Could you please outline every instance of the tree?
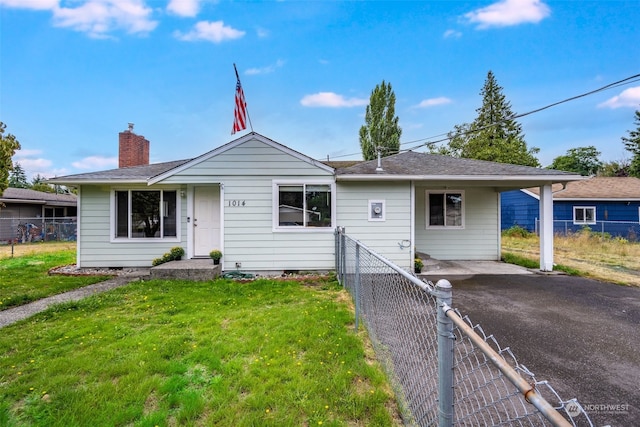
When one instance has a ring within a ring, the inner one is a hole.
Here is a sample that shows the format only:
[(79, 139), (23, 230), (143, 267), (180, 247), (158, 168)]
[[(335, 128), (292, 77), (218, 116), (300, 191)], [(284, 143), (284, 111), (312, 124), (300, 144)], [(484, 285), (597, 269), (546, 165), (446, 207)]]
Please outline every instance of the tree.
[(10, 134), (4, 135), (6, 125), (0, 121), (0, 196), (8, 186), (8, 180), (10, 171), (13, 169), (13, 165), (12, 158), (15, 153), (15, 151), (21, 149), (20, 144), (14, 135)]
[(31, 183), (30, 188), (36, 191), (51, 193), (57, 193), (56, 189), (53, 185), (45, 183), (46, 178), (40, 174), (36, 174), (32, 179)]
[(628, 137), (623, 137), (621, 138), (625, 146), (626, 150), (633, 154), (629, 167), (629, 176), (637, 177), (640, 178), (640, 110), (635, 110), (635, 123), (637, 127), (637, 130), (628, 131)]
[(625, 177), (629, 176), (629, 162), (626, 158), (619, 161), (604, 162), (599, 169), (597, 173), (598, 176), (607, 177)]
[(30, 186), (27, 180), (25, 171), (19, 163), (13, 163), (13, 169), (9, 175), (9, 187), (16, 188), (29, 188)]
[(603, 165), (599, 158), (601, 154), (594, 146), (584, 147), (572, 148), (568, 150), (566, 155), (562, 155), (557, 157), (553, 160), (552, 164), (548, 166), (548, 169), (554, 169), (558, 170), (578, 173), (584, 176), (595, 175), (602, 166)]
[(449, 141), (448, 146), (438, 151), (457, 157), (469, 158), (537, 167), (541, 165), (535, 155), (539, 152), (538, 148), (528, 148), (523, 135), (521, 126), (515, 119), (509, 103), (502, 92), (502, 88), (498, 85), (493, 72), (489, 71), (483, 87), (480, 93), (483, 99), (482, 106), (476, 110), (478, 117), (470, 124), (466, 123), (455, 126), (453, 131), (448, 133)]
[(360, 128), (359, 135), (360, 143), (364, 160), (371, 160), (377, 158), (377, 151), (380, 150), (383, 156), (393, 154), (399, 152), (400, 142), (400, 138), (402, 131), (398, 124), (399, 119), (395, 114), (395, 102), (396, 98), (391, 85), (383, 80), (381, 84), (376, 86), (371, 94), (370, 103), (366, 108), (365, 117), (365, 124)]

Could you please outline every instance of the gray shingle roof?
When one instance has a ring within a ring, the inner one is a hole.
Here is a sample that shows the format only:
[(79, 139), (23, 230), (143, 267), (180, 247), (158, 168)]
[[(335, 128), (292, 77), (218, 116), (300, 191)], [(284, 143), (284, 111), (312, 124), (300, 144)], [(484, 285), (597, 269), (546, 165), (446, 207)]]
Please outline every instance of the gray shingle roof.
[(72, 205), (77, 204), (77, 196), (74, 194), (61, 194), (42, 192), (29, 189), (17, 188), (10, 187), (5, 189), (0, 198), (0, 200), (7, 202), (13, 202), (26, 200), (40, 202), (54, 202)]
[(530, 176), (534, 175), (539, 177), (564, 175), (575, 176), (575, 174), (554, 170), (471, 159), (457, 158), (447, 156), (409, 151), (386, 157), (381, 160), (383, 172), (376, 172), (377, 160), (373, 160), (355, 164), (351, 166), (336, 169), (336, 175), (395, 175), (418, 176)]
[(121, 181), (143, 182), (157, 175), (164, 173), (181, 165), (191, 160), (191, 159), (182, 160), (160, 163), (109, 170), (64, 176), (49, 179), (48, 182), (55, 183), (88, 182), (99, 182), (116, 180)]

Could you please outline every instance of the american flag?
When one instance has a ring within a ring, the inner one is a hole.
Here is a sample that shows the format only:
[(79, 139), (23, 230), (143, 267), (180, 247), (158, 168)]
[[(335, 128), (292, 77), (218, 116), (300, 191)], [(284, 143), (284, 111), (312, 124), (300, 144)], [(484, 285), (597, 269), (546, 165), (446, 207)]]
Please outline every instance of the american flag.
[(232, 135), (239, 131), (246, 129), (247, 114), (246, 105), (244, 94), (239, 77), (236, 69), (237, 82), (236, 86), (234, 119), (233, 128), (231, 133)]

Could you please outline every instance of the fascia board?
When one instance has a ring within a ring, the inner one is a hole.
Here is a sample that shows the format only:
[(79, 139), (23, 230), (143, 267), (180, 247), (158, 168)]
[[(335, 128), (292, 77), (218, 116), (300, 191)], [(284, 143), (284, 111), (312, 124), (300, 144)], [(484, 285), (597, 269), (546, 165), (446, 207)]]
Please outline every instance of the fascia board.
[(122, 184), (148, 184), (148, 179), (139, 179), (135, 180), (125, 179), (112, 178), (110, 179), (100, 179), (78, 180), (58, 180), (50, 179), (45, 182), (56, 185), (68, 185), (75, 186), (82, 185), (115, 184), (113, 183)]
[(480, 181), (503, 182), (521, 181), (540, 183), (552, 183), (565, 182), (579, 180), (581, 176), (553, 175), (539, 175), (541, 176), (531, 175), (520, 176), (498, 175), (473, 175), (469, 176), (461, 175), (393, 175), (352, 174), (348, 175), (336, 175), (336, 181), (432, 181), (448, 181), (467, 182)]
[(615, 202), (640, 201), (640, 198), (629, 197), (617, 198), (611, 197), (613, 198), (595, 198), (587, 197), (579, 198), (574, 197), (570, 198), (554, 198), (554, 201), (559, 202), (565, 201), (570, 202), (579, 202), (588, 203), (593, 201), (604, 202)]

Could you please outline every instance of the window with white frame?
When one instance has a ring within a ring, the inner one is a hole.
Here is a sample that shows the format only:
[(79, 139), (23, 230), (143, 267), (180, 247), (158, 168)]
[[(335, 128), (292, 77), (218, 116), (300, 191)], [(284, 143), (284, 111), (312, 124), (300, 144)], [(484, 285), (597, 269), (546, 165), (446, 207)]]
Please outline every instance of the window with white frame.
[(589, 207), (573, 206), (573, 224), (596, 224), (596, 207)]
[(436, 191), (426, 190), (426, 228), (433, 228), (440, 227), (447, 228), (464, 228), (464, 191)]
[(178, 216), (177, 191), (173, 190), (116, 190), (114, 200), (115, 206), (114, 211), (115, 239), (144, 239), (151, 238), (160, 239), (177, 237), (177, 220)]
[(275, 217), (274, 222), (275, 227), (280, 229), (293, 228), (325, 228), (329, 229), (333, 227), (332, 208), (332, 184), (316, 183), (274, 183), (274, 204), (277, 208), (274, 212)]

